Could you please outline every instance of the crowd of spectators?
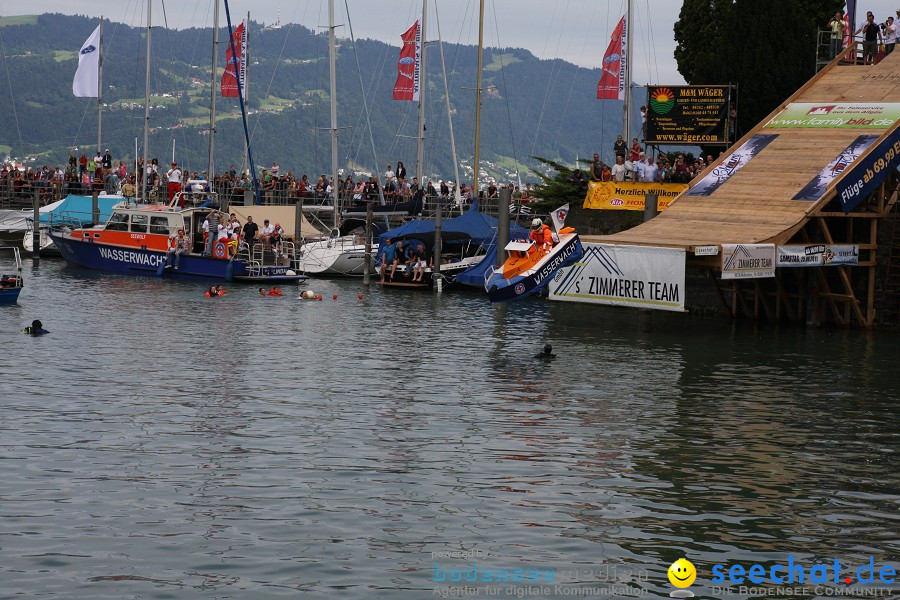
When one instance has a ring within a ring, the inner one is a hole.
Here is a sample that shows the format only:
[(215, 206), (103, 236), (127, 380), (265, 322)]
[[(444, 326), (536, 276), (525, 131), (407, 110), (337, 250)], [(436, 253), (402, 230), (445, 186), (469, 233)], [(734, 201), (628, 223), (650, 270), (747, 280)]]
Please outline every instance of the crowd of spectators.
[(589, 181), (688, 183), (715, 160), (711, 154), (704, 157), (692, 157), (682, 152), (673, 153), (668, 155), (662, 152), (653, 153), (652, 149), (641, 146), (637, 138), (633, 138), (632, 143), (629, 147), (620, 134), (612, 146), (616, 163), (609, 165), (603, 162), (598, 153), (594, 154), (587, 175), (579, 169), (573, 171), (572, 182), (580, 183)]

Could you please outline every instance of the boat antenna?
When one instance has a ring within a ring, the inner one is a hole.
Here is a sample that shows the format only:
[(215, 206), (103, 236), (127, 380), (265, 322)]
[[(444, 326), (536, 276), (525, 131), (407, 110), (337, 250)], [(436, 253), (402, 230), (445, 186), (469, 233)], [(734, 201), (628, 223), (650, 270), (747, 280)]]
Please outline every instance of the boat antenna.
[(259, 183), (256, 173), (255, 166), (250, 145), (249, 131), (247, 123), (247, 118), (240, 73), (233, 33), (233, 30), (228, 0), (224, 0), (225, 11), (228, 24), (229, 36), (232, 58), (240, 105), (241, 109), (242, 121), (247, 147), (247, 155), (254, 186), (255, 204), (260, 206), (261, 202)]

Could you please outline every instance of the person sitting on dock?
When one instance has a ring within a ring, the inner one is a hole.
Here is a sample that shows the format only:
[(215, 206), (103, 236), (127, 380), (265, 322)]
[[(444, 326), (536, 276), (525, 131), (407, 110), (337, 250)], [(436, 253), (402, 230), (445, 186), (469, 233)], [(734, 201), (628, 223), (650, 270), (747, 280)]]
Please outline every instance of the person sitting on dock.
[(424, 244), (420, 241), (414, 244), (414, 251), (413, 276), (412, 281), (424, 282), (424, 273), (426, 266), (426, 252)]
[(180, 227), (176, 235), (170, 239), (170, 245), (166, 261), (167, 267), (172, 266), (172, 260), (174, 256), (174, 269), (179, 271), (180, 265), (181, 255), (189, 252), (190, 245), (188, 240), (185, 235), (185, 230)]
[(552, 233), (550, 227), (542, 222), (541, 218), (535, 218), (532, 222), (531, 233), (530, 231), (529, 239), (533, 240), (536, 246), (542, 253), (546, 253), (553, 246)]
[(264, 219), (264, 224), (261, 233), (261, 238), (263, 242), (265, 251), (271, 249), (271, 239), (275, 229), (270, 223), (269, 219)]
[(391, 267), (391, 272), (390, 279), (392, 280), (396, 269), (397, 261), (397, 249), (390, 238), (386, 242), (381, 254), (381, 282), (384, 283), (389, 264)]

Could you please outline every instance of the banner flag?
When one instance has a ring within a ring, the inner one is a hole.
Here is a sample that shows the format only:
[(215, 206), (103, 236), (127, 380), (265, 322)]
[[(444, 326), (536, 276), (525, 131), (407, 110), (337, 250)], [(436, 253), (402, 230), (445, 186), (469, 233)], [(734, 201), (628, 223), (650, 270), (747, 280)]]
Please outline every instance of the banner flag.
[(688, 188), (687, 184), (637, 182), (593, 182), (588, 183), (588, 188), (582, 208), (589, 209), (614, 210), (644, 210), (645, 198), (648, 194), (656, 194), (658, 198), (658, 211), (664, 211), (674, 199)]
[(742, 168), (753, 158), (764, 149), (776, 138), (779, 134), (755, 134), (737, 149), (732, 151), (730, 155), (690, 189), (686, 192), (686, 196), (709, 196), (728, 180), (733, 175)]
[[(221, 81), (221, 95), (224, 97), (239, 97), (237, 80), (235, 74), (235, 67), (230, 42), (226, 46), (226, 63), (224, 72)], [(233, 38), (234, 44), (237, 54), (237, 60), (239, 71), (242, 94), (245, 84), (246, 68), (244, 59), (246, 52), (246, 46), (245, 23), (243, 21), (233, 32)]]
[(602, 74), (598, 84), (597, 93), (597, 99), (624, 100), (625, 85), (626, 38), (627, 27), (626, 16), (623, 16), (612, 33), (610, 42), (603, 59)]
[(569, 211), (569, 202), (553, 211), (550, 215), (553, 222), (555, 231), (558, 233), (564, 226), (565, 220)]
[(420, 81), (421, 39), (421, 31), (417, 20), (402, 36), (403, 43), (398, 61), (398, 74), (392, 96), (394, 100), (418, 101), (419, 97)]
[(73, 94), (77, 97), (98, 97), (99, 74), (100, 26), (99, 24), (92, 34), (84, 43), (80, 50), (78, 67), (73, 80)]
[(816, 201), (824, 195), (827, 187), (847, 169), (877, 140), (878, 136), (873, 134), (865, 134), (859, 136), (834, 159), (827, 164), (811, 181), (792, 198), (793, 200)]

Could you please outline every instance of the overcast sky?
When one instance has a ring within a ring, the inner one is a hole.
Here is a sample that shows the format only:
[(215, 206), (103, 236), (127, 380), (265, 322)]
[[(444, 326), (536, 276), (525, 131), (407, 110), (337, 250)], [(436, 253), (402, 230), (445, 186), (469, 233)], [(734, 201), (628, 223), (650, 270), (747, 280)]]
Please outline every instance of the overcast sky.
[[(584, 67), (597, 68), (608, 43), (611, 30), (625, 10), (625, 0), (486, 0), (485, 46), (524, 47), (540, 58), (562, 58)], [(683, 84), (674, 61), (673, 26), (682, 5), (676, 0), (633, 0), (634, 16), (633, 80), (637, 83)], [(399, 35), (421, 15), (421, 0), (347, 0), (356, 38), (375, 38), (399, 47)], [(29, 2), (0, 0), (1, 16), (54, 12), (98, 16), (102, 14), (109, 19), (137, 26), (145, 23), (146, 0), (34, 0)], [(314, 28), (327, 23), (327, 2), (323, 0), (230, 0), (231, 17), (236, 20), (249, 11), (253, 20), (271, 24), (277, 21), (299, 23)], [(428, 40), (436, 39), (435, 1), (443, 40), (452, 43), (477, 44), (478, 0), (429, 0)], [(165, 4), (169, 26), (211, 26), (213, 0), (171, 0)], [(897, 0), (861, 0), (857, 13), (861, 19), (867, 10), (873, 10), (879, 22), (895, 12)], [(154, 25), (162, 24), (163, 0), (153, 0)], [(338, 23), (347, 24), (344, 0), (335, 0)], [(345, 26), (339, 36), (350, 36)]]

